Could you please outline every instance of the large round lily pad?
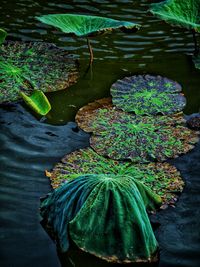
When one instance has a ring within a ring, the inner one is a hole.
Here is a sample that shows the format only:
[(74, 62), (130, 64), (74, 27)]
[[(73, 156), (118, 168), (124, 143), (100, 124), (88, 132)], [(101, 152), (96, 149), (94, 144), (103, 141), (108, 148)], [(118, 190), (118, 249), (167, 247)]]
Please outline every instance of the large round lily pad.
[(191, 30), (195, 30), (196, 32), (200, 32), (200, 0), (167, 0), (159, 3), (155, 3), (151, 4), (151, 8), (150, 11), (155, 15), (169, 23), (173, 25), (175, 25), (186, 28)]
[(187, 152), (193, 148), (193, 144), (198, 141), (198, 133), (191, 130), (185, 127), (185, 121), (181, 113), (170, 117), (168, 116), (143, 116), (127, 113), (119, 110), (114, 107), (108, 108), (99, 108), (91, 113), (89, 117), (85, 116), (85, 121), (80, 126), (82, 129), (93, 133), (90, 142), (93, 149), (98, 153), (116, 160), (129, 159), (134, 162), (164, 161), (169, 158), (173, 158), (179, 155)]
[(186, 100), (182, 93), (180, 94), (181, 90), (181, 86), (176, 82), (164, 77), (159, 76), (145, 75), (135, 75), (137, 76), (127, 77), (114, 83), (111, 88), (111, 92), (113, 104), (124, 111), (131, 112), (142, 115), (145, 114), (152, 114), (154, 115), (159, 113), (166, 114), (172, 114), (180, 111), (184, 108), (186, 104)]
[(0, 84), (0, 103), (5, 102), (17, 101), (20, 98), (19, 91), (23, 91), (26, 93), (31, 93), (34, 89), (38, 89), (44, 92), (50, 92), (64, 89), (76, 82), (78, 75), (75, 60), (68, 54), (64, 51), (51, 44), (35, 42), (36, 43), (13, 42), (9, 42), (2, 45), (0, 49), (0, 73), (1, 77)]
[(141, 26), (135, 23), (125, 21), (121, 21), (104, 17), (84, 15), (72, 14), (50, 14), (48, 15), (44, 15), (40, 17), (36, 17), (38, 20), (42, 22), (56, 27), (60, 29), (64, 32), (70, 34), (74, 34), (74, 35), (83, 37), (84, 36), (88, 36), (86, 37), (102, 34), (105, 32), (111, 31), (117, 29), (124, 31), (128, 30), (137, 31), (140, 27)]
[(181, 178), (180, 174), (175, 167), (167, 163), (151, 163), (146, 165), (142, 164), (134, 164), (130, 162), (117, 161), (103, 157), (99, 155), (90, 148), (86, 148), (71, 153), (65, 156), (60, 163), (56, 164), (52, 172), (47, 174), (51, 181), (51, 184), (54, 189), (60, 186), (64, 183), (69, 181), (81, 175), (90, 174), (101, 174), (103, 173), (109, 175), (109, 174), (116, 175), (129, 175), (142, 182), (147, 186), (154, 192), (159, 195), (162, 199), (163, 204), (173, 204), (177, 197), (176, 193), (183, 191), (184, 182)]
[(69, 236), (76, 244), (81, 249), (95, 255), (108, 261), (124, 263), (128, 262), (149, 261), (154, 260), (158, 247), (146, 210), (155, 210), (161, 203), (160, 197), (155, 194), (142, 183), (135, 179), (129, 176), (121, 175), (116, 176), (114, 175), (94, 174), (81, 176), (67, 183), (55, 190), (52, 194), (42, 201), (41, 208), (41, 214), (44, 219), (43, 225), (54, 234), (58, 246), (62, 252), (66, 252), (70, 244)]

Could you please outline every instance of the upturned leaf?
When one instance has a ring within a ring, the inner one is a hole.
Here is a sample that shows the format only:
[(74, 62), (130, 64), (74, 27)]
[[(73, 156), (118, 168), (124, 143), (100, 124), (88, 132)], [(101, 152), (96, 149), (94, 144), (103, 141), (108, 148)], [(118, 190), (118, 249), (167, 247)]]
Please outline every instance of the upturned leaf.
[(101, 175), (94, 174), (81, 176), (65, 184), (56, 190), (41, 203), (41, 214), (44, 219), (44, 224), (46, 228), (51, 230), (61, 251), (66, 252), (69, 247), (69, 236), (76, 244), (81, 249), (95, 255), (108, 261), (124, 263), (142, 261), (150, 261), (155, 259), (158, 246), (147, 214), (146, 209), (153, 210), (161, 204), (160, 198), (144, 185), (130, 176)]
[(27, 105), (37, 113), (43, 116), (47, 114), (51, 109), (51, 106), (47, 98), (42, 91), (38, 90), (36, 90), (29, 96), (24, 93), (25, 92), (20, 92), (20, 94)]
[(167, 0), (159, 3), (155, 3), (151, 4), (151, 7), (150, 12), (154, 14), (156, 16), (160, 18), (173, 25), (178, 26), (199, 32), (200, 32), (200, 0)]
[(82, 37), (85, 36), (93, 36), (101, 34), (114, 30), (119, 29), (123, 31), (137, 31), (140, 27), (141, 26), (135, 23), (125, 21), (121, 21), (104, 17), (84, 15), (70, 14), (48, 14), (50, 15), (39, 16), (41, 17), (36, 17), (39, 21), (58, 28), (62, 31), (66, 33), (71, 34)]

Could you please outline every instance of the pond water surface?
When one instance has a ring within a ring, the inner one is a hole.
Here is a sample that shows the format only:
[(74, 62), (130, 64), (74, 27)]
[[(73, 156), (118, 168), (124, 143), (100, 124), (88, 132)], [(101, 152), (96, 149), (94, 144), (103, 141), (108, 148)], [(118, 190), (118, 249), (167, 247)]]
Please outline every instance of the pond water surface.
[[(0, 123), (1, 127), (0, 138), (1, 153), (0, 160), (0, 263), (0, 267), (55, 267), (60, 266), (55, 246), (39, 223), (39, 198), (51, 190), (48, 179), (44, 175), (44, 169), (50, 170), (63, 155), (77, 149), (88, 145), (89, 135), (77, 129), (73, 119), (79, 108), (89, 102), (109, 95), (109, 88), (114, 81), (125, 76), (148, 73), (162, 75), (177, 81), (183, 86), (183, 90), (187, 100), (187, 105), (184, 111), (187, 115), (198, 111), (200, 106), (200, 71), (195, 70), (191, 58), (193, 47), (192, 36), (188, 31), (173, 27), (153, 17), (147, 12), (150, 1), (146, 0), (139, 1), (117, 0), (92, 1), (42, 0), (0, 0), (0, 12), (1, 16), (0, 27), (6, 29), (9, 34), (9, 39), (15, 40), (52, 42), (74, 54), (80, 62), (80, 77), (77, 83), (68, 89), (63, 91), (48, 94), (53, 110), (44, 118), (36, 117), (27, 110), (20, 104), (14, 104), (0, 108)], [(175, 207), (163, 211), (152, 217), (152, 221), (162, 225), (155, 232), (160, 245), (160, 267), (195, 267), (200, 266), (200, 155), (200, 143), (195, 149), (186, 155), (172, 161), (180, 170), (186, 183), (185, 189)], [(75, 38), (69, 37), (53, 28), (37, 22), (34, 17), (42, 14), (53, 13), (66, 13), (64, 12), (106, 16), (117, 19), (134, 21), (143, 25), (142, 29), (134, 34), (127, 34), (119, 32), (94, 38), (91, 42), (94, 50), (95, 59), (92, 70), (85, 74), (89, 57), (85, 38)], [(67, 257), (61, 256), (62, 266), (106, 266), (110, 265), (73, 249)]]

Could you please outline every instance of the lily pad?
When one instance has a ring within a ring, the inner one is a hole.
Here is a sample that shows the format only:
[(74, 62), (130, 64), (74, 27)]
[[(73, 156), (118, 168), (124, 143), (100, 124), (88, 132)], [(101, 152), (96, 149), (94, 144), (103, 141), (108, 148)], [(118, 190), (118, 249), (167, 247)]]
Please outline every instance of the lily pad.
[(195, 146), (193, 146), (198, 140), (198, 132), (195, 132), (185, 127), (185, 121), (182, 113), (170, 117), (168, 116), (143, 116), (127, 113), (119, 110), (114, 107), (108, 108), (99, 108), (91, 113), (89, 117), (85, 116), (85, 121), (79, 126), (86, 131), (93, 132), (90, 142), (91, 147), (100, 155), (107, 156), (113, 159), (120, 160), (128, 159), (134, 162), (139, 162), (143, 163), (153, 161), (164, 161), (169, 158), (174, 158), (191, 150)]
[(69, 236), (79, 248), (105, 260), (109, 261), (122, 263), (154, 260), (158, 247), (146, 210), (155, 210), (161, 203), (160, 197), (155, 194), (144, 185), (132, 177), (128, 176), (103, 175), (103, 174), (96, 175), (83, 175), (67, 183), (55, 190), (52, 194), (42, 201), (41, 208), (41, 214), (44, 219), (43, 225), (54, 234), (58, 246), (62, 252), (66, 252), (69, 247)]
[(114, 105), (123, 110), (129, 112), (133, 112), (140, 115), (149, 114), (155, 115), (159, 113), (166, 114), (166, 115), (175, 113), (180, 111), (184, 108), (186, 104), (186, 100), (182, 93), (180, 94), (181, 90), (181, 86), (176, 82), (164, 77), (159, 76), (143, 75), (136, 75), (138, 76), (127, 77), (123, 79), (118, 81), (112, 85), (111, 90), (112, 100)]
[(42, 91), (38, 90), (36, 90), (29, 96), (22, 92), (20, 92), (20, 94), (27, 105), (31, 108), (37, 113), (41, 115), (45, 115), (51, 110), (51, 106), (47, 98)]
[(88, 104), (79, 109), (75, 117), (75, 120), (79, 127), (83, 129), (87, 132), (91, 132), (94, 130), (91, 128), (89, 128), (89, 124), (90, 120), (93, 120), (94, 118), (93, 116), (97, 109), (102, 108), (108, 108), (113, 106), (111, 98), (104, 98), (96, 100), (95, 101)]
[(0, 86), (0, 103), (7, 102), (16, 101), (20, 99), (19, 91), (22, 91), (29, 95), (33, 90), (38, 89), (44, 92), (50, 92), (65, 89), (76, 81), (78, 76), (75, 60), (68, 54), (64, 51), (51, 44), (43, 43), (38, 43), (9, 42), (2, 45), (0, 49), (0, 73), (1, 77)]
[(4, 41), (7, 35), (7, 32), (5, 30), (1, 29), (0, 30), (0, 43), (1, 45)]
[(197, 32), (200, 32), (200, 0), (167, 0), (159, 3), (155, 3), (151, 4), (151, 7), (150, 12), (169, 23), (173, 25), (174, 25), (186, 28), (190, 30), (193, 30)]
[(64, 32), (69, 34), (73, 34), (77, 36), (84, 37), (84, 36), (88, 37), (97, 35), (102, 34), (105, 32), (111, 31), (117, 29), (119, 29), (123, 31), (130, 30), (137, 31), (140, 27), (141, 26), (135, 23), (125, 21), (121, 21), (104, 17), (84, 15), (70, 14), (50, 14), (48, 15), (44, 15), (36, 18), (40, 21), (49, 25), (54, 26), (60, 29)]
[(56, 165), (51, 173), (47, 172), (47, 176), (51, 179), (51, 184), (54, 189), (62, 185), (62, 184), (82, 175), (91, 174), (101, 174), (103, 173), (109, 175), (128, 175), (133, 177), (139, 181), (142, 182), (162, 198), (162, 204), (172, 204), (176, 201), (177, 197), (177, 193), (182, 192), (184, 184), (183, 180), (181, 178), (180, 174), (175, 167), (167, 163), (135, 164), (128, 162), (118, 161), (106, 158), (99, 155), (90, 148), (83, 149), (78, 150), (67, 155), (63, 158), (61, 162)]

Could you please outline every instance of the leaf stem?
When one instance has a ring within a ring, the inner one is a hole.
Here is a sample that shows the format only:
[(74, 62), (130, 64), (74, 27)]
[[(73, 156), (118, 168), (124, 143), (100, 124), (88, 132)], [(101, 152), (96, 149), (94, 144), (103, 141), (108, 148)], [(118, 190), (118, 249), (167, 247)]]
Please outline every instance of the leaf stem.
[(90, 54), (90, 66), (92, 63), (94, 58), (93, 53), (92, 46), (91, 46), (89, 38), (87, 38), (87, 43)]
[(197, 56), (198, 55), (200, 50), (196, 36), (196, 33), (194, 29), (193, 28), (192, 32), (194, 43), (195, 48), (194, 52), (194, 56)]

